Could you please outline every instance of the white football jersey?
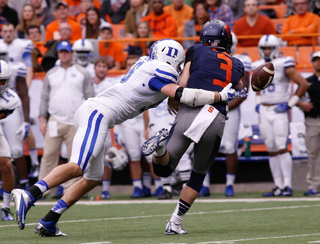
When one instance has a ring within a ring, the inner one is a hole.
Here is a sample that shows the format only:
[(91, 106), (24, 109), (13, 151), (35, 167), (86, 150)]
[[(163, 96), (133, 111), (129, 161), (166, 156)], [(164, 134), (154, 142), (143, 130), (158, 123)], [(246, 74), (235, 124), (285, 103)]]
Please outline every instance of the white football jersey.
[(7, 89), (0, 97), (0, 110), (7, 109), (12, 110), (20, 106), (21, 104), (21, 102), (19, 97), (13, 90), (9, 89)]
[[(22, 39), (16, 38), (8, 45), (8, 53), (10, 61), (17, 62), (24, 62), (23, 57), (25, 53), (31, 53), (33, 50), (33, 44), (31, 40), (26, 39)], [(1, 42), (5, 43), (2, 38), (0, 41)]]
[[(290, 97), (290, 93), (289, 88), (290, 84), (290, 80), (285, 74), (285, 69), (291, 67), (295, 67), (295, 62), (293, 58), (289, 56), (287, 57), (280, 57), (275, 59), (271, 61), (273, 63), (275, 72), (273, 80), (271, 84), (265, 89), (261, 93), (261, 103), (268, 104), (272, 104), (288, 102)], [(252, 68), (253, 70), (261, 64), (265, 63), (265, 59), (261, 59), (252, 63)]]
[(108, 89), (108, 88), (116, 83), (114, 79), (109, 79), (111, 78), (106, 77), (101, 83), (97, 84), (94, 81), (93, 83), (96, 96), (97, 95), (104, 91), (104, 90)]
[(8, 62), (8, 63), (10, 70), (11, 73), (10, 86), (11, 89), (16, 92), (16, 80), (18, 76), (24, 77), (25, 78), (27, 74), (27, 69), (24, 63), (20, 62)]
[(160, 104), (159, 105), (158, 107), (154, 108), (148, 110), (149, 118), (149, 129), (152, 130), (152, 134), (161, 129), (164, 128), (170, 129), (176, 116), (173, 114), (171, 115), (168, 111), (167, 103), (167, 99)]
[(146, 110), (153, 107), (157, 107), (167, 96), (156, 90), (152, 90), (149, 86), (149, 82), (151, 79), (156, 77), (164, 82), (177, 84), (179, 80), (179, 76), (176, 70), (170, 65), (166, 63), (146, 57), (141, 57), (135, 64), (121, 80), (121, 81), (117, 83), (98, 95), (97, 97), (88, 99), (90, 104), (102, 111), (106, 108), (108, 111), (113, 110), (115, 114), (112, 117), (113, 123), (118, 124), (126, 120), (134, 117)]
[(250, 57), (246, 55), (236, 54), (232, 56), (235, 57), (239, 59), (243, 64), (244, 66), (244, 71), (246, 72), (250, 72), (252, 68), (251, 69), (252, 63), (252, 61)]

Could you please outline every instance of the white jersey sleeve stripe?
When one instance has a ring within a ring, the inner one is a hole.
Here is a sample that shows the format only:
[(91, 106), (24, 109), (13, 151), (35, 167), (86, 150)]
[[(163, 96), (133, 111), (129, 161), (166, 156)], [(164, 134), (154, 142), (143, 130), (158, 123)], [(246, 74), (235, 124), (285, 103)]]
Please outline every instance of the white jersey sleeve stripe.
[(174, 74), (167, 72), (163, 70), (161, 70), (158, 68), (157, 68), (154, 75), (160, 79), (170, 83), (172, 82), (176, 83), (177, 82), (177, 78)]

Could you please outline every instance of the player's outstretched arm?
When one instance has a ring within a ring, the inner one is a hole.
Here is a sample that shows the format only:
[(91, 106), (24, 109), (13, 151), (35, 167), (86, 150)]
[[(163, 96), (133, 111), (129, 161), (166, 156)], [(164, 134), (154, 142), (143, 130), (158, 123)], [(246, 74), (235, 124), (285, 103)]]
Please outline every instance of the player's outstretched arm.
[(237, 94), (235, 94), (235, 89), (231, 88), (232, 84), (228, 84), (221, 92), (213, 91), (208, 91), (200, 89), (184, 88), (172, 83), (166, 85), (161, 88), (161, 92), (171, 98), (175, 100), (188, 105), (192, 107), (202, 106), (206, 104), (211, 104), (219, 102), (229, 102), (235, 98), (235, 97), (239, 97), (246, 96), (246, 90), (237, 91)]

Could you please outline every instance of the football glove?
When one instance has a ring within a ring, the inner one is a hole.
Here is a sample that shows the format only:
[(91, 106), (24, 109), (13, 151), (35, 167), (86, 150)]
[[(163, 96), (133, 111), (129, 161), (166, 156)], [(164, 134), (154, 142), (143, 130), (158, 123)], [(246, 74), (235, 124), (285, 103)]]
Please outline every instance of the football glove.
[(232, 84), (230, 83), (220, 92), (219, 93), (220, 97), (220, 101), (224, 102), (228, 102), (227, 103), (231, 101), (235, 98), (235, 91), (232, 87), (231, 89)]
[(235, 91), (235, 98), (239, 98), (246, 97), (248, 96), (247, 89), (246, 87), (238, 91)]
[(29, 135), (30, 127), (29, 123), (25, 122), (23, 122), (23, 123), (17, 131), (16, 134), (20, 135), (22, 139), (24, 139), (28, 137)]
[(274, 109), (275, 112), (278, 113), (282, 113), (287, 111), (292, 108), (288, 106), (288, 103), (281, 103), (277, 105)]

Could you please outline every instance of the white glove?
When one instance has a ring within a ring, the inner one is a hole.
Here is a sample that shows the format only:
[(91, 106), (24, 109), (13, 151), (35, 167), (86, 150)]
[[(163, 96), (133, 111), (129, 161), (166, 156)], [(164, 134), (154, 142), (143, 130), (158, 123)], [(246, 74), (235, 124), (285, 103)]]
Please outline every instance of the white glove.
[(248, 96), (247, 89), (246, 87), (238, 91), (235, 91), (235, 98), (239, 98), (246, 97)]
[(23, 123), (17, 131), (17, 132), (15, 133), (19, 135), (20, 133), (21, 138), (24, 139), (28, 137), (29, 135), (30, 127), (29, 123), (25, 122), (23, 122)]
[(219, 93), (220, 97), (220, 101), (224, 102), (228, 102), (227, 103), (231, 101), (235, 98), (235, 91), (232, 87), (231, 89), (232, 83), (230, 83), (220, 92)]

